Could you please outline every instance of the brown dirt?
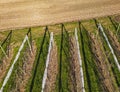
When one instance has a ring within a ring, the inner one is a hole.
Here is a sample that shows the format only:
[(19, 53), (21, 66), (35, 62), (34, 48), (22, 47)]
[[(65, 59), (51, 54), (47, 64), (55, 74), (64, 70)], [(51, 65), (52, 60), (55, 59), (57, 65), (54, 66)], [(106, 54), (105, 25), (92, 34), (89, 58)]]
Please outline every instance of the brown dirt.
[(80, 73), (80, 67), (78, 59), (77, 46), (76, 48), (75, 38), (71, 37), (70, 40), (70, 49), (71, 57), (70, 61), (71, 59), (70, 64), (70, 74), (72, 83), (71, 84), (72, 92), (83, 92), (81, 90), (81, 86)]
[[(61, 0), (0, 0), (0, 30), (17, 29), (27, 27), (39, 26), (46, 25), (56, 24), (65, 22), (69, 22), (81, 20), (94, 18), (97, 17), (106, 16), (120, 13), (120, 0), (99, 0)], [(104, 9), (104, 13), (103, 11)]]
[(100, 41), (99, 37), (94, 35), (95, 34), (91, 34), (90, 32), (91, 43), (92, 47), (92, 50), (95, 56), (96, 62), (95, 61), (97, 68), (98, 66), (98, 70), (100, 74), (101, 81), (100, 81), (102, 85), (103, 90), (106, 92), (106, 91), (111, 92), (118, 92), (114, 90), (116, 90), (114, 87), (112, 79), (113, 79), (110, 74), (109, 70), (110, 68), (108, 67), (110, 67), (109, 63), (106, 62), (108, 62), (106, 57), (103, 51), (102, 47), (102, 43)]
[(2, 64), (0, 64), (0, 82), (2, 82), (4, 77), (5, 77), (6, 74), (9, 67), (10, 66), (13, 55), (13, 47), (11, 45), (10, 48), (9, 57), (8, 58), (4, 57), (3, 60)]
[(36, 51), (36, 47), (34, 42), (33, 45), (33, 52), (32, 53), (27, 49), (25, 57), (28, 57), (23, 60), (23, 65), (21, 69), (22, 73), (18, 75), (17, 74), (15, 81), (16, 79), (16, 88), (11, 90), (11, 92), (25, 92), (26, 87), (26, 83), (27, 84), (30, 77), (31, 77), (31, 73), (33, 66), (33, 64), (35, 59)]
[(50, 54), (50, 60), (48, 68), (48, 74), (46, 82), (47, 81), (46, 83), (44, 92), (54, 92), (56, 84), (56, 80), (58, 72), (58, 56), (56, 44), (54, 43), (53, 47)]

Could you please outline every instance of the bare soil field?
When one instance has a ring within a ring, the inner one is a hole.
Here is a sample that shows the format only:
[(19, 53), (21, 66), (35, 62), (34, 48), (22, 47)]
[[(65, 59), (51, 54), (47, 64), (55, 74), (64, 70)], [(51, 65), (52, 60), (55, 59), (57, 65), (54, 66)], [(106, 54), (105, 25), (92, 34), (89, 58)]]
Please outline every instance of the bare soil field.
[(106, 16), (120, 13), (120, 0), (82, 0), (44, 0), (0, 0), (0, 30), (3, 31), (1, 30), (19, 29), (27, 27), (41, 26), (48, 25), (56, 24), (64, 22), (69, 22), (81, 20), (93, 18), (98, 17)]

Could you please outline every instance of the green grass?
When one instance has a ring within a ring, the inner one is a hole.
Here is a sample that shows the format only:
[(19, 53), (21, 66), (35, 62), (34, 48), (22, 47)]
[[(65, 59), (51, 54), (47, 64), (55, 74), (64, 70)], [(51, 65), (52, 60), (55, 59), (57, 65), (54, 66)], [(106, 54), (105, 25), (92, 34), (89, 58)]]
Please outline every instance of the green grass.
[(70, 83), (70, 72), (69, 74), (70, 70), (70, 64), (69, 66), (70, 62), (69, 64), (70, 59), (69, 44), (69, 34), (67, 32), (63, 31), (63, 35), (61, 32), (61, 35), (59, 35), (55, 36), (55, 38), (58, 48), (58, 52), (59, 66), (59, 74), (56, 81), (57, 81), (56, 84), (56, 88), (55, 92), (59, 92), (57, 91), (64, 92), (69, 92), (71, 90)]
[(87, 31), (83, 29), (84, 30), (81, 30), (79, 34), (79, 37), (80, 41), (79, 39), (81, 53), (83, 62), (83, 70), (84, 74), (85, 88), (86, 92), (100, 92), (101, 89), (100, 86), (99, 82), (98, 77), (96, 74), (96, 70), (95, 63), (94, 64), (95, 60), (93, 58), (90, 46), (90, 43)]
[(49, 39), (48, 33), (47, 36), (45, 38), (44, 43), (42, 43), (43, 41), (43, 36), (42, 38), (40, 37), (37, 41), (36, 43), (37, 47), (37, 51), (36, 58), (34, 63), (34, 67), (32, 72), (32, 76), (29, 81), (28, 88), (27, 86), (26, 92), (30, 92), (30, 90), (34, 92), (36, 92), (41, 91), (42, 87), (42, 81), (45, 67), (46, 61), (45, 63), (48, 51)]
[(32, 76), (30, 77), (26, 86), (26, 92), (29, 92), (31, 83), (33, 76), (36, 63), (35, 61), (36, 61), (38, 57), (39, 51), (40, 47), (39, 49), (40, 44), (42, 41), (43, 36), (42, 38), (42, 36), (37, 39), (35, 39), (36, 44), (37, 48), (36, 54), (33, 66), (32, 73), (31, 71)]

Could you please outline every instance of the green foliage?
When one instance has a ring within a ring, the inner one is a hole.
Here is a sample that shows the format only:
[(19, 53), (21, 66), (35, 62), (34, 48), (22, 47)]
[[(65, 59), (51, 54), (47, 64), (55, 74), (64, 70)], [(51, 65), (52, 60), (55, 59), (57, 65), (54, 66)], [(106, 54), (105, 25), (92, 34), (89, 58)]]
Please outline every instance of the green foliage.
[(58, 49), (59, 63), (59, 76), (58, 74), (56, 85), (57, 83), (56, 88), (55, 92), (61, 91), (59, 92), (69, 92), (70, 90), (70, 74), (69, 76), (70, 69), (69, 64), (70, 60), (69, 45), (70, 47), (69, 42), (69, 33), (68, 35), (67, 31), (64, 31), (60, 34), (62, 35), (57, 35), (55, 38), (57, 43)]

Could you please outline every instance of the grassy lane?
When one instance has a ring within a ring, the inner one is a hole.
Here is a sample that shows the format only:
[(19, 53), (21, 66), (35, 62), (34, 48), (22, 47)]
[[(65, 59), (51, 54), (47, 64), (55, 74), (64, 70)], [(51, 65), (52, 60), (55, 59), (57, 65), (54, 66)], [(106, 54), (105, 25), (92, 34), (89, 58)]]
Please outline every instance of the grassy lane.
[(37, 51), (36, 58), (34, 62), (34, 67), (32, 72), (32, 76), (29, 81), (26, 91), (27, 92), (37, 92), (41, 91), (42, 85), (42, 81), (45, 67), (46, 59), (48, 51), (49, 39), (49, 33), (46, 29), (44, 36), (45, 37), (41, 37), (37, 40), (36, 45), (37, 43)]
[(82, 53), (83, 67), (84, 76), (85, 84), (85, 88), (86, 92), (100, 92), (101, 89), (99, 85), (99, 81), (97, 77), (99, 76), (96, 75), (96, 71), (95, 62), (94, 64), (95, 60), (93, 58), (90, 47), (90, 41), (89, 40), (91, 39), (89, 39), (87, 31), (85, 29), (81, 29), (83, 30), (80, 30), (80, 33), (79, 37), (80, 41), (79, 39), (81, 52)]
[(70, 72), (70, 62), (69, 64), (70, 59), (69, 44), (69, 35), (67, 31), (66, 32), (63, 26), (62, 27), (62, 31), (61, 35), (59, 35), (55, 36), (55, 38), (58, 48), (58, 53), (59, 59), (58, 57), (59, 61), (59, 74), (57, 78), (56, 85), (56, 91), (54, 92), (69, 92), (73, 89), (71, 87)]

